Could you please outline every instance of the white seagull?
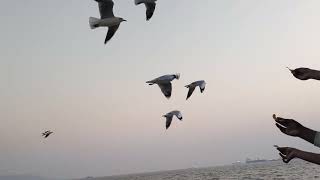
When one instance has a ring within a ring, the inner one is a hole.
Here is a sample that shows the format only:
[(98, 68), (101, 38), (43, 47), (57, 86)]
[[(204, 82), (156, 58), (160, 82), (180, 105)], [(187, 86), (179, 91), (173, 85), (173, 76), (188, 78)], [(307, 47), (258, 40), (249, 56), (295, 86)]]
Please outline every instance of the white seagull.
[(199, 80), (201, 81), (196, 81), (190, 84), (185, 86), (186, 88), (190, 88), (189, 89), (186, 100), (191, 96), (197, 86), (199, 86), (201, 92), (202, 94), (205, 89), (206, 83), (204, 80)]
[(181, 112), (176, 110), (172, 111), (162, 116), (166, 118), (166, 128), (167, 130), (170, 126), (174, 115), (175, 116), (176, 116), (181, 122), (183, 118)]
[(169, 99), (171, 96), (172, 90), (172, 86), (171, 81), (175, 79), (179, 80), (178, 79), (180, 78), (180, 74), (172, 74), (170, 75), (165, 75), (152, 80), (145, 82), (148, 83), (150, 85), (157, 84), (160, 88), (162, 92), (165, 96), (165, 97)]
[(152, 17), (155, 10), (156, 5), (156, 1), (158, 0), (135, 0), (135, 5), (140, 5), (138, 4), (144, 3), (146, 8), (146, 19), (147, 21)]
[(89, 24), (91, 29), (94, 29), (100, 27), (108, 27), (108, 31), (105, 40), (105, 44), (111, 39), (119, 27), (121, 22), (126, 21), (125, 19), (119, 17), (115, 17), (113, 13), (113, 8), (114, 4), (112, 0), (96, 0), (94, 1), (98, 2), (101, 19), (96, 18), (94, 17), (90, 17), (89, 20)]

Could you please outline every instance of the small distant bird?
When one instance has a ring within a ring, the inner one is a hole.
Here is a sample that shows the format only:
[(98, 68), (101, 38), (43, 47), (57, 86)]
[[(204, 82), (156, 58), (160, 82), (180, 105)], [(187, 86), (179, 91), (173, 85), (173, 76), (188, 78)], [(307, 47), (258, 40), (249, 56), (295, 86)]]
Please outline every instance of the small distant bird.
[(287, 67), (293, 75), (295, 77), (300, 80), (307, 80), (311, 79), (320, 80), (320, 71), (307, 68), (298, 68), (293, 70)]
[(114, 3), (112, 0), (96, 0), (94, 1), (98, 2), (101, 19), (96, 18), (94, 17), (90, 17), (89, 20), (89, 24), (91, 29), (94, 29), (100, 27), (108, 27), (108, 32), (106, 36), (104, 44), (105, 44), (112, 38), (119, 27), (121, 22), (126, 21), (125, 19), (119, 17), (115, 17), (113, 13), (113, 9)]
[(48, 131), (44, 131), (46, 132), (42, 133), (42, 135), (45, 139), (46, 138), (54, 132)]
[(138, 4), (144, 3), (146, 8), (146, 19), (147, 21), (152, 17), (155, 10), (156, 5), (156, 1), (158, 0), (135, 0), (135, 5), (140, 5)]
[(181, 112), (176, 110), (172, 111), (162, 116), (166, 118), (166, 128), (167, 130), (170, 126), (174, 115), (175, 116), (176, 116), (181, 122), (183, 118)]
[(180, 74), (172, 74), (170, 75), (165, 75), (152, 80), (145, 83), (148, 83), (150, 85), (157, 84), (160, 88), (162, 92), (165, 96), (165, 97), (169, 99), (171, 96), (172, 90), (172, 86), (171, 81), (175, 79), (179, 80), (178, 79), (180, 78)]
[(201, 81), (196, 81), (190, 84), (185, 86), (186, 88), (190, 88), (189, 89), (186, 100), (188, 100), (188, 99), (192, 94), (197, 86), (199, 86), (200, 90), (200, 91), (202, 94), (205, 89), (206, 83), (204, 80), (199, 80)]

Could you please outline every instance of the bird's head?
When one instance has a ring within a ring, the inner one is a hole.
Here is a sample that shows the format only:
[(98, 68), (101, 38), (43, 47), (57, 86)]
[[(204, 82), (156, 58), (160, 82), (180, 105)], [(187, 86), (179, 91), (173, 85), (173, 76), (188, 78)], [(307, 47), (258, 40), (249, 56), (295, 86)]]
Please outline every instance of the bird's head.
[(120, 18), (120, 22), (126, 21), (128, 21), (122, 18)]
[(177, 80), (180, 78), (180, 73), (178, 73), (174, 75)]

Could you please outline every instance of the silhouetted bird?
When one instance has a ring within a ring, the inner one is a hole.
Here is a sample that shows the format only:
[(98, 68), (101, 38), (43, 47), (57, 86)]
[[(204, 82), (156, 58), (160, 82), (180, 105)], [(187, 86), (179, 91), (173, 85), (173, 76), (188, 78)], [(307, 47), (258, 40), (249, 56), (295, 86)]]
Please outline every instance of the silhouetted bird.
[(158, 0), (135, 0), (135, 5), (140, 5), (138, 4), (144, 3), (146, 8), (146, 19), (147, 21), (153, 16), (155, 9), (156, 5), (156, 1)]
[(298, 79), (303, 80), (307, 80), (311, 79), (320, 80), (320, 71), (307, 68), (298, 68), (293, 70), (287, 67), (293, 75), (295, 77)]
[(96, 0), (94, 1), (98, 2), (101, 19), (96, 18), (92, 17), (89, 18), (89, 24), (91, 29), (94, 29), (100, 27), (108, 27), (108, 32), (105, 39), (105, 44), (110, 40), (118, 29), (120, 25), (121, 22), (125, 21), (127, 21), (122, 18), (118, 17), (115, 17), (113, 13), (113, 8), (114, 4), (112, 0)]
[(145, 83), (148, 83), (150, 85), (157, 84), (160, 88), (163, 94), (169, 99), (171, 96), (172, 90), (172, 86), (171, 81), (175, 79), (179, 79), (180, 78), (180, 74), (173, 74), (169, 75), (165, 75), (152, 80)]
[(187, 93), (187, 98), (185, 99), (188, 99), (192, 94), (197, 86), (199, 86), (200, 90), (200, 91), (202, 94), (205, 89), (206, 83), (204, 80), (199, 80), (201, 81), (196, 81), (190, 84), (185, 86), (187, 88), (189, 88), (188, 95)]
[(175, 116), (180, 120), (184, 119), (183, 118), (182, 115), (180, 111), (175, 110), (173, 111), (172, 111), (162, 116), (166, 118), (166, 128), (167, 130), (170, 126), (173, 118), (173, 116)]
[(46, 132), (42, 133), (42, 135), (45, 139), (46, 138), (54, 132), (48, 131), (44, 131)]

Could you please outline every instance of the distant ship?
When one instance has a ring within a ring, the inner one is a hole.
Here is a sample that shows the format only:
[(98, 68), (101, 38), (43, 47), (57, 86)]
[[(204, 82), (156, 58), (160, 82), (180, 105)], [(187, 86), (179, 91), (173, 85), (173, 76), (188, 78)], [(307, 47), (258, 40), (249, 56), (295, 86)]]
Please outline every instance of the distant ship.
[(256, 163), (265, 162), (269, 160), (261, 159), (256, 159), (254, 160), (247, 158), (245, 162), (247, 163), (245, 164)]
[(273, 159), (269, 160), (265, 159), (261, 159), (257, 158), (258, 159), (253, 159), (247, 158), (245, 162), (246, 162), (246, 164), (256, 163), (267, 162), (277, 161), (280, 159)]

